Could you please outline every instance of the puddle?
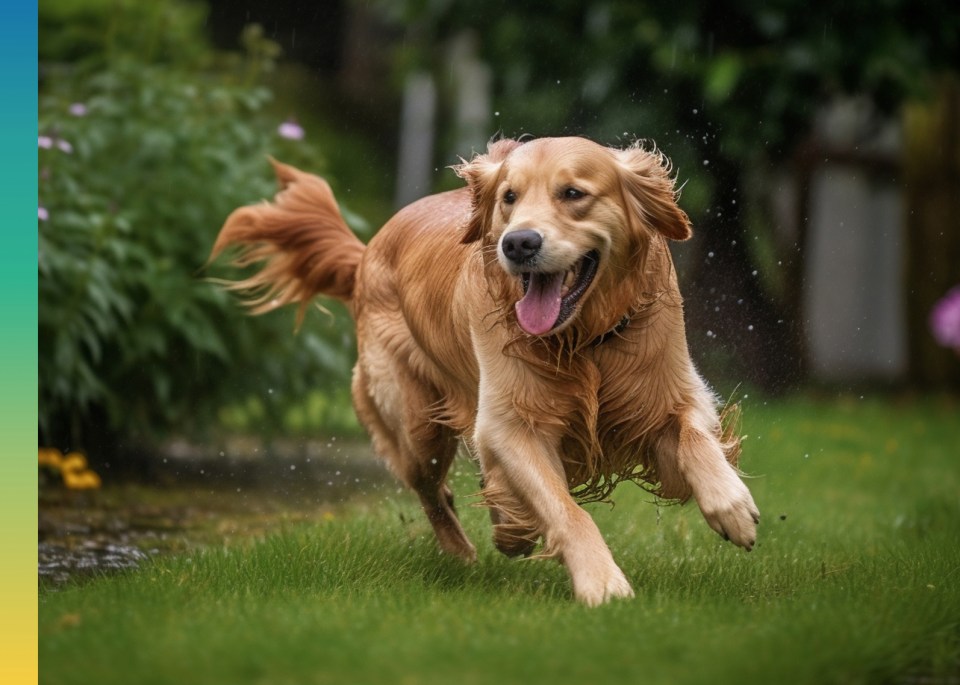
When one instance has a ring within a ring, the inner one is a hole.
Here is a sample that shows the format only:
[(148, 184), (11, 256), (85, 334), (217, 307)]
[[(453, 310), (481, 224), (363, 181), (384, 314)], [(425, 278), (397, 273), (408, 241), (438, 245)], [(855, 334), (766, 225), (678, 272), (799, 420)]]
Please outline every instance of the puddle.
[(43, 588), (54, 589), (72, 581), (102, 574), (134, 569), (153, 556), (258, 537), (291, 522), (321, 520), (345, 502), (367, 495), (378, 495), (395, 490), (397, 483), (371, 454), (369, 445), (355, 444), (328, 450), (302, 450), (299, 454), (269, 455), (250, 451), (206, 457), (181, 447), (151, 461), (144, 477), (135, 480), (111, 478), (109, 466), (101, 470), (105, 484), (99, 491), (71, 492), (55, 481), (41, 479), (38, 513), (38, 581)]
[(114, 543), (84, 540), (77, 548), (54, 543), (40, 542), (38, 546), (38, 575), (40, 580), (57, 585), (66, 583), (72, 579), (83, 576), (135, 568), (144, 560), (148, 558), (148, 554), (137, 547)]

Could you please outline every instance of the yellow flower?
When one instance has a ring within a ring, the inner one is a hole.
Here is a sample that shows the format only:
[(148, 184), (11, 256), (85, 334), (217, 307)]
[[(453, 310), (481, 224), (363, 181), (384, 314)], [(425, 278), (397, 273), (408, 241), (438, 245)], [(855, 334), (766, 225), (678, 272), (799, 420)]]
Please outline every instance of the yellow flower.
[(38, 453), (38, 462), (39, 466), (53, 468), (59, 470), (62, 465), (62, 456), (59, 450), (52, 448), (39, 448)]
[(63, 476), (64, 482), (69, 489), (76, 490), (98, 489), (101, 485), (101, 478), (92, 470), (71, 471), (63, 470)]
[(39, 448), (38, 453), (38, 462), (40, 467), (46, 467), (59, 471), (67, 488), (74, 490), (83, 490), (96, 489), (101, 486), (101, 480), (98, 474), (88, 468), (88, 463), (84, 455), (78, 452), (72, 452), (64, 456), (57, 450), (52, 448)]
[(61, 469), (64, 473), (69, 472), (77, 473), (87, 469), (87, 461), (84, 455), (78, 452), (71, 452), (64, 457), (61, 467)]

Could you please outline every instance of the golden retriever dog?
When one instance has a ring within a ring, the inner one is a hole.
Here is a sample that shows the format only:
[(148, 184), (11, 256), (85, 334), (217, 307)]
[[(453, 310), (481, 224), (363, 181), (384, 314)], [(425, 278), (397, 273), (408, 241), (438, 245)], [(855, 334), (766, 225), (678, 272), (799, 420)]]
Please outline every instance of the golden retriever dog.
[(344, 223), (328, 184), (320, 178), (274, 162), (281, 188), (273, 202), (240, 208), (229, 216), (214, 246), (211, 258), (235, 246), (234, 263), (261, 269), (232, 287), (246, 293), (256, 313), (297, 302), (302, 310), (317, 294), (345, 301), (356, 322), (358, 355), (351, 390), (357, 415), (371, 435), (375, 451), (418, 496), (443, 551), (472, 562), (477, 552), (458, 521), (446, 476), (461, 440), (480, 464), (483, 502), (489, 507), (495, 546), (507, 555), (528, 555), (542, 538), (544, 555), (558, 558), (568, 569), (575, 597), (589, 606), (634, 594), (582, 502), (607, 499), (618, 480), (635, 480), (668, 501), (695, 499), (708, 524), (723, 537), (748, 550), (754, 546), (759, 513), (736, 468), (740, 442), (733, 426), (719, 417), (717, 401), (692, 364), (686, 342), (681, 298), (667, 242), (691, 237), (689, 218), (677, 205), (674, 180), (664, 156), (637, 143), (624, 149), (608, 148), (580, 137), (498, 141), (454, 169), (467, 187), (422, 198), (398, 212), (365, 247)]

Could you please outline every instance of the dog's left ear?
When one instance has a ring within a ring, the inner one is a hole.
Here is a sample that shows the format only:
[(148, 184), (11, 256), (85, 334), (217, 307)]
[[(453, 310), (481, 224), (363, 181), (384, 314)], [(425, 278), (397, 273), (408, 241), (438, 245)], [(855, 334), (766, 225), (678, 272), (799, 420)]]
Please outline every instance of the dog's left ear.
[(631, 214), (667, 238), (680, 241), (688, 239), (693, 235), (688, 215), (677, 205), (677, 192), (669, 161), (658, 151), (646, 150), (637, 143), (626, 149), (614, 151), (621, 168), (620, 172), (625, 196)]
[(511, 151), (520, 146), (521, 142), (509, 138), (489, 142), (486, 154), (475, 155), (472, 160), (453, 167), (454, 172), (466, 181), (472, 194), (472, 209), (461, 242), (470, 243), (482, 238), (496, 204), (497, 181), (504, 161)]

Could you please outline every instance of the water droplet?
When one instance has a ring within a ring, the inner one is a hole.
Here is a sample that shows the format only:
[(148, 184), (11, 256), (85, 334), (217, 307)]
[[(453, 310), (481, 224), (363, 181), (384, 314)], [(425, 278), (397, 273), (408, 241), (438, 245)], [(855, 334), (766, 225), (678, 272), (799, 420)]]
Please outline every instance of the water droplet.
[(290, 467), (289, 467), (291, 471), (295, 471), (296, 469), (296, 465), (292, 464), (291, 463)]
[(714, 257), (714, 253), (715, 252), (711, 251), (708, 254), (709, 259)]
[(747, 328), (748, 331), (753, 331), (754, 327), (752, 324), (750, 325), (748, 325)]

